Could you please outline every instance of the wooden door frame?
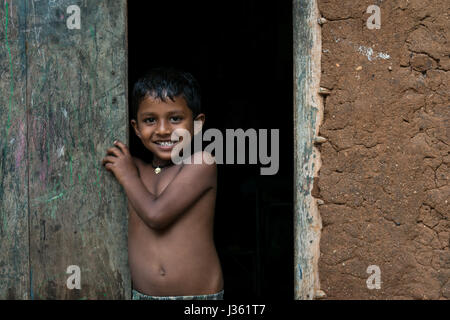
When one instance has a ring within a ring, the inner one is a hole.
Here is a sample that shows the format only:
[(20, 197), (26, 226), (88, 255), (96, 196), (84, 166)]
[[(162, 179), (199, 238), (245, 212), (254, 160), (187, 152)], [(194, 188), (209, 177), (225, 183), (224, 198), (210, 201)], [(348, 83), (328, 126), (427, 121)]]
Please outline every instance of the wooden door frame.
[[(6, 45), (1, 49), (6, 58), (0, 60), (0, 65), (5, 72), (0, 79), (0, 125), (2, 132), (0, 143), (0, 299), (129, 299), (131, 295), (131, 283), (127, 257), (127, 213), (126, 198), (122, 189), (111, 175), (101, 167), (101, 160), (115, 139), (125, 141), (128, 125), (128, 113), (117, 106), (127, 105), (127, 76), (125, 0), (109, 1), (57, 0), (51, 7), (46, 1), (8, 0), (0, 3), (0, 22)], [(72, 266), (77, 267), (82, 290), (67, 285)], [(68, 19), (82, 21), (75, 27)]]
[(319, 92), (320, 87), (321, 31), (318, 23), (319, 13), (316, 0), (293, 0), (293, 42), (294, 76), (294, 224), (294, 299), (312, 299), (323, 296), (323, 292), (319, 290), (318, 261), (320, 254), (319, 246), (320, 242), (321, 220), (318, 211), (317, 199), (312, 196), (311, 191), (321, 163), (319, 153), (314, 144), (320, 140), (317, 136), (319, 128), (323, 115), (323, 102)]

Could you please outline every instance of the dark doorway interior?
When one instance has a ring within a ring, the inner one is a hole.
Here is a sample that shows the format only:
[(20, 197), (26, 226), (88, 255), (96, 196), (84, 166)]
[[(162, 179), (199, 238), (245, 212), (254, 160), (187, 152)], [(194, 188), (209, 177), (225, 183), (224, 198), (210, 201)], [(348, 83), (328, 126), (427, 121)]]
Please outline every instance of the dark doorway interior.
[[(292, 51), (292, 12), (291, 1), (273, 1), (269, 4), (258, 0), (210, 1), (128, 1), (129, 83), (130, 94), (134, 83), (148, 68), (162, 65), (178, 67), (190, 72), (199, 80), (203, 94), (202, 102), (206, 118), (205, 129), (218, 127), (224, 134), (226, 128), (280, 129), (280, 165), (278, 173), (272, 176), (260, 176), (260, 165), (218, 165), (218, 193), (215, 224), (215, 240), (223, 268), (226, 298), (251, 297), (260, 297), (276, 299), (293, 299), (293, 72)], [(130, 129), (130, 149), (137, 156), (141, 144)]]

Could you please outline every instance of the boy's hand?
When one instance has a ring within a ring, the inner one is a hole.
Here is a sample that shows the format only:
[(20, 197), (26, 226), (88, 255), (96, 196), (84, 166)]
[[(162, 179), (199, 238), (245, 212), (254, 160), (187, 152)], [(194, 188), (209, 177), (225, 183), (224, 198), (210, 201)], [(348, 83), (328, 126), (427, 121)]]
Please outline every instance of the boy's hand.
[(108, 156), (104, 157), (101, 164), (105, 166), (106, 170), (113, 172), (115, 176), (119, 183), (123, 185), (123, 182), (131, 178), (139, 177), (138, 170), (128, 149), (126, 145), (119, 141), (114, 141), (115, 147), (109, 148), (107, 151)]

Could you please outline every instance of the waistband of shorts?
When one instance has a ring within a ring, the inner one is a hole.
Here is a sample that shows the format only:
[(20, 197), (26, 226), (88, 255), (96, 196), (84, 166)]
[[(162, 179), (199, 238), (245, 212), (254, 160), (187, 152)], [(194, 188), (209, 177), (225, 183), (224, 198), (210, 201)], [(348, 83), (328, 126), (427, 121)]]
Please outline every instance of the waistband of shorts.
[(217, 293), (201, 295), (197, 295), (175, 296), (152, 296), (144, 294), (134, 289), (132, 291), (132, 299), (135, 300), (221, 300), (223, 299), (224, 291), (223, 289)]

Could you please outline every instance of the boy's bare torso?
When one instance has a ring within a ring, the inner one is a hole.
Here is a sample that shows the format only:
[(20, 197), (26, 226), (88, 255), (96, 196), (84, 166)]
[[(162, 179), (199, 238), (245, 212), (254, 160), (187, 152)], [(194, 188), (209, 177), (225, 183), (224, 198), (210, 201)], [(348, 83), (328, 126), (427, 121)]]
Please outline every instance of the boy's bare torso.
[[(155, 230), (147, 226), (137, 214), (132, 206), (128, 205), (129, 214), (128, 237), (129, 262), (134, 289), (144, 294), (156, 296), (199, 295), (216, 293), (223, 289), (223, 279), (221, 267), (213, 239), (213, 224), (216, 194), (216, 186), (208, 191), (173, 223), (163, 230)], [(141, 179), (147, 190), (158, 197), (181, 170), (181, 165), (175, 165), (162, 169), (162, 172), (156, 175), (152, 166), (135, 157), (134, 159)]]

